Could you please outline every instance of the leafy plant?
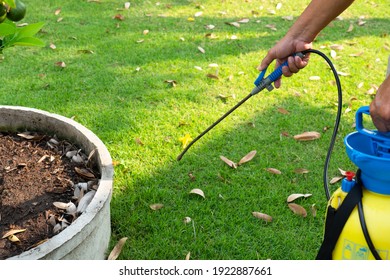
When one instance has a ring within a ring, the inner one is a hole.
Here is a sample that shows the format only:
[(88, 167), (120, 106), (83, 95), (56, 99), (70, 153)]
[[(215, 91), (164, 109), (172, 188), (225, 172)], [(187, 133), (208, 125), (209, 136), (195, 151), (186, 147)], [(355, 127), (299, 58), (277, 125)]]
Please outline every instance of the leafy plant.
[(35, 46), (42, 47), (46, 44), (41, 40), (35, 37), (34, 36), (40, 31), (44, 24), (43, 22), (38, 23), (23, 25), (18, 26), (15, 22), (23, 19), (26, 13), (26, 7), (22, 1), (16, 0), (4, 0), (0, 2), (0, 53), (2, 53), (5, 48), (16, 46)]

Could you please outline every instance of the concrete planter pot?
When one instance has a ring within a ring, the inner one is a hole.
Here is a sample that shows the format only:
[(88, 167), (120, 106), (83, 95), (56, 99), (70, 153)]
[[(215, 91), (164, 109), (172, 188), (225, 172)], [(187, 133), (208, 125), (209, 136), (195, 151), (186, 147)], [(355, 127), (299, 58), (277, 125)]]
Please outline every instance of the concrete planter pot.
[(99, 187), (93, 199), (84, 213), (77, 218), (73, 223), (61, 232), (42, 244), (32, 249), (14, 257), (8, 258), (10, 260), (18, 260), (27, 259), (31, 260), (46, 259), (54, 260), (67, 259), (85, 259), (89, 260), (96, 259), (105, 259), (111, 234), (110, 203), (112, 194), (113, 180), (113, 169), (111, 157), (107, 149), (100, 139), (93, 133), (85, 127), (70, 119), (54, 114), (39, 110), (29, 108), (13, 106), (0, 106), (0, 131), (14, 131), (27, 130), (44, 132), (48, 134), (55, 134), (60, 138), (65, 139), (80, 147), (87, 154), (95, 149), (95, 160), (101, 174), (101, 179), (99, 183)]

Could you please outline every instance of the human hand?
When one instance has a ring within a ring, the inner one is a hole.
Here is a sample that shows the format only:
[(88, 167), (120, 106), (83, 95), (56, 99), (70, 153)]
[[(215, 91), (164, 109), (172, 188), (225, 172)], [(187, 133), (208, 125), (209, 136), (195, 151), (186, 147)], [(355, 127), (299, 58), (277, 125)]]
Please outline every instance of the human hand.
[(388, 76), (378, 89), (376, 95), (374, 99), (370, 105), (370, 115), (374, 125), (380, 132), (390, 132), (390, 76)]
[[(289, 65), (282, 68), (282, 72), (284, 76), (289, 77), (296, 73), (307, 65), (309, 60), (309, 54), (307, 54), (302, 58), (298, 56), (292, 56), (293, 53), (299, 52), (305, 50), (310, 49), (313, 44), (306, 42), (292, 38), (287, 35), (282, 39), (272, 48), (268, 52), (257, 69), (262, 72), (265, 69), (271, 64), (273, 60), (276, 60), (275, 69), (282, 64), (287, 60)], [(274, 84), (275, 88), (279, 88), (281, 84), (281, 80), (279, 78)]]

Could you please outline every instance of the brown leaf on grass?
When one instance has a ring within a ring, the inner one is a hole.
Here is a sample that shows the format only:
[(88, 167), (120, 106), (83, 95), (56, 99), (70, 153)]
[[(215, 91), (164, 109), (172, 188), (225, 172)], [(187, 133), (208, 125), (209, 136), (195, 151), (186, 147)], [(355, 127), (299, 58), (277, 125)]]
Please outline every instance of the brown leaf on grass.
[(126, 237), (122, 238), (121, 238), (110, 253), (107, 259), (108, 260), (116, 260), (120, 254), (124, 245), (128, 238)]
[(136, 138), (135, 141), (138, 145), (143, 146), (144, 144), (140, 138)]
[(335, 176), (337, 177), (333, 177), (330, 181), (329, 183), (332, 184), (334, 184), (338, 182), (344, 178), (341, 176)]
[(342, 176), (346, 176), (346, 171), (340, 168), (338, 168), (339, 171)]
[(225, 24), (239, 28), (240, 26), (241, 25), (237, 22), (225, 22)]
[(205, 198), (204, 192), (200, 189), (196, 188), (197, 189), (192, 189), (190, 192), (190, 194), (195, 194), (200, 196), (204, 198)]
[(205, 52), (204, 48), (203, 48), (200, 46), (198, 46), (198, 50), (202, 53), (204, 54)]
[(250, 161), (251, 160), (253, 159), (257, 152), (258, 151), (254, 150), (250, 152), (246, 155), (238, 162), (238, 166)]
[(190, 260), (190, 255), (191, 255), (189, 251), (186, 255), (185, 260)]
[(279, 170), (275, 168), (266, 168), (266, 172), (267, 171), (271, 173), (279, 175), (283, 173)]
[(286, 114), (286, 115), (290, 113), (289, 111), (283, 108), (278, 108), (278, 112), (282, 114)]
[(219, 156), (221, 157), (219, 158), (231, 167), (236, 169), (237, 168), (237, 164), (229, 159), (223, 156)]
[(65, 68), (66, 67), (66, 63), (62, 61), (59, 61), (55, 63), (56, 66), (61, 68)]
[(307, 212), (304, 207), (303, 207), (300, 205), (293, 203), (288, 203), (288, 206), (293, 213), (300, 216), (305, 217), (307, 216)]
[(300, 174), (305, 174), (309, 173), (309, 170), (308, 170), (304, 168), (298, 168), (294, 170), (295, 173)]
[(177, 83), (175, 80), (166, 80), (163, 82), (167, 83), (173, 87), (176, 87)]
[(247, 23), (251, 20), (247, 18), (243, 18), (237, 21), (239, 23)]
[(315, 217), (316, 217), (317, 212), (317, 208), (315, 204), (312, 204), (311, 207), (311, 212), (314, 218)]
[(365, 52), (361, 52), (357, 53), (351, 54), (348, 56), (355, 57), (359, 57)]
[(298, 141), (307, 141), (319, 139), (321, 136), (322, 135), (318, 132), (314, 131), (308, 131), (310, 132), (305, 132), (301, 134), (295, 135), (294, 134), (294, 139)]
[(274, 24), (267, 24), (265, 27), (270, 29), (274, 31), (277, 31), (276, 25)]
[(208, 78), (217, 79), (218, 81), (219, 77), (217, 75), (213, 74), (209, 74), (211, 73), (207, 74), (207, 76)]
[(347, 31), (348, 32), (352, 32), (354, 28), (353, 22), (352, 24), (351, 22)]
[(273, 219), (270, 215), (259, 212), (252, 212), (252, 215), (256, 218), (263, 220), (267, 222), (272, 222), (272, 218)]
[(113, 19), (120, 20), (118, 21), (122, 21), (126, 18), (121, 14), (115, 14), (117, 15), (113, 16)]
[(188, 174), (188, 175), (191, 180), (191, 181), (195, 181), (196, 179), (196, 178), (191, 172), (189, 173)]
[(294, 19), (293, 15), (289, 15), (287, 16), (283, 16), (282, 19), (289, 21), (293, 21)]
[(306, 198), (311, 196), (313, 194), (302, 194), (297, 193), (289, 195), (287, 199), (287, 203), (289, 203), (299, 198)]
[(61, 12), (61, 8), (57, 8), (54, 13), (55, 15), (59, 15)]
[(149, 207), (153, 210), (155, 211), (158, 210), (162, 209), (164, 206), (164, 205), (160, 203), (155, 203), (157, 204), (151, 204)]

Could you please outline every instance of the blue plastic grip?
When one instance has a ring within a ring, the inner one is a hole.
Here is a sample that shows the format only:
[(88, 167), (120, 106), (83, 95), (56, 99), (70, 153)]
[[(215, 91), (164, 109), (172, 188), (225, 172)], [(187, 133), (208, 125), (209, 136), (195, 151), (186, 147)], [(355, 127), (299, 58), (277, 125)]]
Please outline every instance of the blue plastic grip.
[[(282, 75), (282, 69), (284, 66), (288, 66), (288, 61), (286, 60), (283, 64), (279, 65), (279, 67), (272, 72), (266, 79), (268, 78), (270, 82), (274, 82), (279, 79)], [(257, 78), (254, 83), (257, 86), (259, 86), (262, 80), (264, 79), (265, 73), (268, 67), (261, 71), (261, 72)], [(296, 53), (292, 54), (292, 56), (298, 56), (302, 58), (304, 57), (304, 54), (301, 52)]]
[(365, 128), (363, 124), (363, 114), (370, 115), (369, 106), (362, 106), (357, 110), (355, 119), (356, 121), (356, 130), (361, 133), (377, 140), (390, 142), (390, 133), (382, 133), (375, 130), (370, 130)]
[[(270, 74), (267, 78), (272, 82), (273, 82), (279, 79), (282, 75), (282, 67), (287, 66), (288, 66), (288, 61), (286, 61), (282, 64)], [(266, 71), (268, 67), (261, 71), (261, 72), (257, 78), (254, 83), (257, 86), (259, 86), (264, 77)]]

